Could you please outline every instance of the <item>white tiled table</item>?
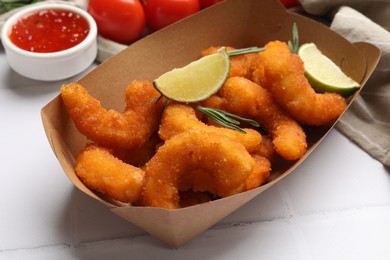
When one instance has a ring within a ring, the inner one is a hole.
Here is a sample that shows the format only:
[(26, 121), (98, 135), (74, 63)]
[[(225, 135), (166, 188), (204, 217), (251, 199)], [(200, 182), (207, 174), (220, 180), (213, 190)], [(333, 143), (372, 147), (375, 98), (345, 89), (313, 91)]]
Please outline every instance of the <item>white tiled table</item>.
[(372, 158), (336, 130), (332, 131), (319, 147), (309, 157), (303, 164), (290, 175), (243, 207), (180, 249), (172, 249), (143, 231), (113, 214), (104, 206), (78, 191), (65, 176), (46, 139), (40, 117), (40, 109), (58, 94), (61, 83), (77, 80), (80, 76), (61, 82), (38, 82), (21, 77), (10, 69), (5, 59), (4, 50), (0, 46), (0, 207), (0, 259), (175, 259), (354, 259), (390, 259), (390, 170)]

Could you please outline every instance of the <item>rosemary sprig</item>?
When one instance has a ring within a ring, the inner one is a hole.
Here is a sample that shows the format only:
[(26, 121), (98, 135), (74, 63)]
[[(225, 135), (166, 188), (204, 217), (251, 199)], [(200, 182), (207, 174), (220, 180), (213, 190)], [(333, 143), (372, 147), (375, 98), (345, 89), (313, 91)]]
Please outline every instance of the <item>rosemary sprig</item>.
[(156, 104), (161, 100), (162, 100), (163, 97), (164, 99), (162, 107), (161, 112), (162, 114), (169, 101), (170, 100), (163, 95), (161, 93), (160, 96), (156, 99), (155, 104)]
[(44, 1), (46, 0), (0, 0), (0, 15), (7, 12), (20, 7), (38, 2)]
[(227, 54), (230, 56), (233, 56), (245, 54), (249, 53), (260, 52), (264, 50), (265, 50), (265, 48), (253, 47), (247, 47), (249, 48), (244, 48), (228, 51), (227, 50)]
[(157, 103), (164, 97), (161, 93), (157, 99), (156, 99), (155, 103)]
[(239, 131), (240, 132), (246, 134), (245, 130), (243, 130), (240, 126), (239, 128), (240, 122), (241, 121), (247, 123), (255, 127), (259, 127), (259, 125), (256, 121), (238, 116), (234, 114), (229, 113), (225, 111), (213, 108), (201, 106), (197, 106), (197, 109), (203, 113), (210, 119), (220, 125), (224, 127)]
[(293, 26), (292, 31), (293, 39), (292, 43), (289, 39), (288, 44), (288, 45), (292, 53), (296, 54), (298, 53), (299, 45), (299, 39), (298, 28), (296, 23), (294, 23)]

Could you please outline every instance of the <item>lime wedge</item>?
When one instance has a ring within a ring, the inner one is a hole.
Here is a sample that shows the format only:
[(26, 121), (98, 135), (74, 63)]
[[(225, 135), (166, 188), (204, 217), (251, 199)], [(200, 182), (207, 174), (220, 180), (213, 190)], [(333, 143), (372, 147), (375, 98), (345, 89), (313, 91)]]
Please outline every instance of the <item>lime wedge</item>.
[(321, 93), (328, 92), (332, 92), (337, 93), (345, 97), (348, 97), (360, 87), (360, 84), (355, 81), (349, 77), (331, 60), (323, 54), (321, 52), (314, 43), (306, 43), (301, 46), (298, 51), (298, 54), (303, 61), (304, 62), (305, 74), (308, 80), (315, 91)]
[(184, 67), (174, 69), (158, 77), (153, 83), (156, 88), (161, 94), (167, 98), (175, 101), (188, 103), (201, 101), (206, 99), (217, 92), (222, 86), (228, 77), (230, 69), (230, 60), (225, 48), (221, 48), (218, 52), (203, 57), (197, 60), (192, 62)]

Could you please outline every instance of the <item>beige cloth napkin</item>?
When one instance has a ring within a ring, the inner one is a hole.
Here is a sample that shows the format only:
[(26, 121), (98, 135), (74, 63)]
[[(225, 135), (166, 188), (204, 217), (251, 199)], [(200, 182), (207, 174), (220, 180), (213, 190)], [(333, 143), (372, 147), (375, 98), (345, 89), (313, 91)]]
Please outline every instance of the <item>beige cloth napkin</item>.
[[(337, 124), (337, 128), (346, 136), (358, 145), (374, 158), (386, 165), (390, 167), (390, 31), (390, 0), (300, 0), (302, 6), (306, 13), (314, 16), (318, 18), (327, 17), (332, 20), (330, 28), (342, 35), (352, 42), (366, 41), (373, 44), (381, 49), (382, 56), (377, 68), (359, 96)], [(128, 46), (120, 44), (98, 36), (98, 55), (96, 61), (103, 62)], [(74, 0), (71, 4), (75, 4), (85, 9), (87, 0)], [(0, 16), (0, 30), (4, 21), (16, 10)], [(51, 0), (50, 2), (56, 2), (69, 3), (69, 2)]]
[(372, 43), (381, 49), (381, 58), (377, 67), (373, 74), (357, 98), (343, 116), (336, 126), (343, 134), (358, 145), (374, 158), (386, 165), (390, 167), (390, 31), (390, 0), (382, 0), (378, 1), (374, 0), (300, 0), (302, 6), (307, 13), (317, 16), (328, 16), (332, 20), (330, 28), (342, 35), (350, 41), (355, 42), (362, 41)]

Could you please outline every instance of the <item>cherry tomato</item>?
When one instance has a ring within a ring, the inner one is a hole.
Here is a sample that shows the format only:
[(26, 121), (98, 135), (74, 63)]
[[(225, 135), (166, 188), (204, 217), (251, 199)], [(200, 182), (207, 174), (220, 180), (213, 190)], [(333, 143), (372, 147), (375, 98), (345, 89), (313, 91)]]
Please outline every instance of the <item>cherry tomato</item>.
[(297, 6), (299, 5), (299, 1), (297, 0), (280, 0), (281, 3), (287, 8), (288, 8), (292, 7)]
[(224, 0), (200, 0), (201, 9), (202, 8), (206, 8), (215, 4), (219, 2), (221, 2)]
[(153, 30), (158, 30), (171, 24), (182, 19), (199, 11), (200, 9), (200, 5), (199, 0), (144, 0), (142, 1), (144, 8), (146, 17), (149, 27)]
[(137, 39), (142, 33), (146, 25), (145, 14), (142, 6), (139, 0), (90, 0), (88, 6), (88, 11), (96, 21), (98, 29), (98, 33), (102, 36), (108, 39), (121, 43), (127, 44)]

